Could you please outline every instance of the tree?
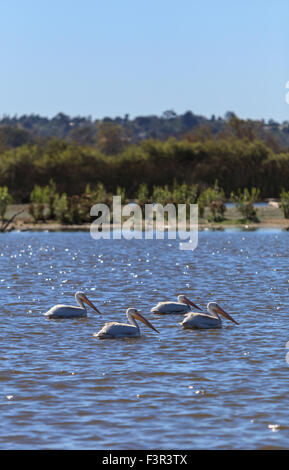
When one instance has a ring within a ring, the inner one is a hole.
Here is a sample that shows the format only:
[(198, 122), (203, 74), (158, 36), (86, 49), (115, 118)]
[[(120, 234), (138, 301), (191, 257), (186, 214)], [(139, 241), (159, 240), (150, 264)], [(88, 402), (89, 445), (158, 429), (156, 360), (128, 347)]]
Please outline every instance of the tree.
[(188, 129), (190, 129), (195, 126), (198, 125), (199, 121), (197, 117), (190, 111), (188, 111), (181, 116), (182, 125)]
[(247, 121), (240, 119), (236, 116), (235, 115), (231, 115), (228, 120), (227, 122), (227, 126), (232, 129), (236, 137), (240, 139), (246, 138), (250, 141), (254, 141), (256, 138), (256, 130), (257, 126), (255, 126), (253, 121), (247, 120)]
[(163, 118), (167, 120), (174, 119), (178, 116), (177, 115), (175, 111), (173, 110), (168, 110), (163, 113)]
[(79, 144), (80, 145), (94, 145), (96, 141), (96, 129), (94, 126), (84, 125), (86, 126), (77, 127), (71, 131), (70, 136), (71, 140), (75, 143)]
[(28, 143), (32, 143), (32, 136), (27, 130), (19, 128), (15, 128), (11, 126), (4, 126), (0, 127), (0, 139), (1, 147), (6, 148), (12, 148), (19, 147)]
[(188, 133), (185, 134), (184, 138), (190, 142), (204, 142), (212, 138), (212, 130), (210, 126), (206, 125), (199, 125), (199, 126), (193, 129), (192, 132)]
[(125, 141), (122, 125), (116, 125), (110, 122), (101, 122), (98, 127), (97, 145), (100, 150), (104, 153), (108, 155), (114, 155), (119, 153), (123, 150)]

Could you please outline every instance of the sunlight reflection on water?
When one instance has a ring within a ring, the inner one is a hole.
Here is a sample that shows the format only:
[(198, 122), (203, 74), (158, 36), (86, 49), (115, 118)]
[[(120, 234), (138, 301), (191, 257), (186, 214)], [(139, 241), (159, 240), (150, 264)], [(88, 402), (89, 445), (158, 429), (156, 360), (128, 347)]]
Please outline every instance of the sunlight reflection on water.
[[(288, 233), (276, 230), (248, 232), (228, 230), (220, 232), (200, 231), (198, 248), (193, 252), (178, 250), (178, 240), (93, 240), (88, 233), (10, 233), (1, 235), (0, 260), (1, 264), (0, 287), (2, 314), (0, 325), (2, 347), (0, 352), (1, 414), (0, 449), (52, 448), (145, 449), (245, 448), (288, 447), (287, 396), (289, 370), (286, 355), (289, 276), (288, 271)], [(149, 311), (160, 300), (175, 300), (178, 293), (184, 293), (203, 308), (209, 301), (216, 300), (240, 323), (238, 327), (224, 320), (222, 330), (182, 330), (179, 324), (183, 316), (157, 317)], [(125, 309), (136, 306), (160, 331), (160, 336), (141, 325), (143, 336), (138, 339), (114, 341), (99, 341), (93, 336), (107, 320), (125, 321)], [(74, 291), (82, 289), (103, 313), (101, 317), (89, 310), (87, 319), (50, 321), (44, 318), (43, 313), (56, 303), (74, 303)]]

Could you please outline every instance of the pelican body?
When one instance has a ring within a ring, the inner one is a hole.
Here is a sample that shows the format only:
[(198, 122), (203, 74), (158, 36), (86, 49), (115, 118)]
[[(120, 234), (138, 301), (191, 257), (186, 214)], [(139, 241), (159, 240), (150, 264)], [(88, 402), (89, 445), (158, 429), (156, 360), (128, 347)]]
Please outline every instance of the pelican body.
[(54, 306), (45, 313), (44, 315), (49, 318), (79, 318), (87, 316), (87, 312), (86, 307), (84, 304), (85, 302), (87, 304), (99, 314), (100, 312), (92, 303), (83, 292), (76, 292), (75, 297), (76, 303), (77, 301), (78, 306), (72, 306), (59, 304)]
[(235, 324), (239, 325), (240, 324), (236, 321), (215, 302), (210, 302), (207, 306), (207, 310), (209, 314), (204, 313), (192, 312), (188, 313), (185, 318), (180, 324), (186, 329), (205, 329), (222, 328), (222, 321), (220, 315), (230, 320)]
[(141, 336), (140, 329), (136, 321), (137, 320), (142, 322), (151, 328), (158, 333), (160, 332), (144, 317), (134, 308), (130, 308), (125, 312), (129, 323), (110, 322), (106, 323), (100, 331), (93, 335), (101, 339), (126, 338), (133, 338)]
[(192, 311), (192, 307), (199, 309), (197, 310), (201, 310), (199, 307), (192, 302), (184, 295), (179, 295), (178, 298), (178, 302), (174, 302), (170, 301), (166, 302), (160, 302), (155, 306), (150, 311), (156, 314), (185, 314), (191, 311)]

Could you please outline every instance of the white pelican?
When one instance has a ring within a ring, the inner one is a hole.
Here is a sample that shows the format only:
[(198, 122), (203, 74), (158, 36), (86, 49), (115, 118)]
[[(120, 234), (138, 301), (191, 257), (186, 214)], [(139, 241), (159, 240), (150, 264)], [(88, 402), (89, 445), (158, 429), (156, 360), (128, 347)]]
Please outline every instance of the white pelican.
[(234, 323), (238, 325), (240, 324), (236, 321), (215, 302), (210, 302), (207, 306), (208, 314), (195, 312), (191, 312), (187, 314), (181, 324), (185, 329), (198, 329), (221, 328), (222, 324), (221, 317), (218, 315), (220, 314)]
[(88, 304), (92, 308), (98, 313), (102, 313), (94, 306), (83, 292), (76, 292), (75, 297), (76, 302), (80, 306), (71, 306), (59, 304), (54, 306), (45, 313), (44, 315), (50, 318), (70, 318), (87, 317), (87, 311), (84, 303)]
[(179, 295), (178, 298), (178, 302), (174, 302), (170, 301), (166, 302), (160, 302), (155, 306), (150, 311), (156, 314), (184, 314), (190, 312), (192, 307), (196, 308), (201, 311), (201, 309), (187, 298), (185, 295)]
[(125, 312), (129, 323), (110, 322), (106, 323), (101, 330), (93, 335), (100, 339), (121, 338), (126, 338), (137, 337), (141, 336), (140, 329), (136, 321), (137, 320), (142, 322), (151, 328), (158, 333), (160, 332), (145, 318), (134, 308), (130, 308)]

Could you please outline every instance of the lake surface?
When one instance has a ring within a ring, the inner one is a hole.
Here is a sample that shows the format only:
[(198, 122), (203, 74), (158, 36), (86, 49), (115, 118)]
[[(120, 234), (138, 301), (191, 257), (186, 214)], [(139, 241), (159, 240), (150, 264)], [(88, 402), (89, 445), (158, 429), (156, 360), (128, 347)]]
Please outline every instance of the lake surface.
[[(0, 234), (1, 349), (0, 393), (0, 449), (256, 449), (289, 448), (289, 366), (286, 360), (286, 344), (289, 339), (289, 233), (278, 230), (260, 230), (252, 232), (228, 230), (220, 232), (200, 231), (198, 248), (194, 251), (180, 251), (178, 240), (93, 240), (88, 233), (18, 233)], [(216, 301), (239, 322), (239, 327), (224, 319), (221, 330), (183, 330), (179, 324), (183, 317), (177, 315), (162, 317), (150, 313), (151, 307), (161, 300), (173, 300), (182, 292), (203, 308), (209, 301)], [(128, 340), (99, 340), (93, 336), (107, 320), (125, 321), (125, 309), (136, 306), (159, 330), (159, 335), (141, 324), (142, 338)], [(47, 320), (42, 314), (56, 303), (74, 304), (75, 290), (83, 290), (102, 312), (101, 317), (89, 310), (87, 319), (71, 320)]]
[[(268, 206), (270, 207), (268, 203), (266, 202), (255, 202), (254, 205), (254, 207), (259, 208), (268, 207)], [(224, 205), (228, 208), (233, 207), (237, 207), (237, 203), (228, 202)]]

